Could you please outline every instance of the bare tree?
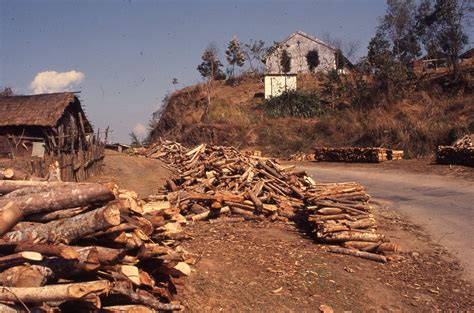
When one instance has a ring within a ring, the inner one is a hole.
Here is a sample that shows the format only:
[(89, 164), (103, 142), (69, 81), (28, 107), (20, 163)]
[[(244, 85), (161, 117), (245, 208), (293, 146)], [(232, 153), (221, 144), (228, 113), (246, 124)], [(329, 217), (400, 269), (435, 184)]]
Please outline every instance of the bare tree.
[(258, 65), (255, 65), (254, 61), (257, 61), (259, 65), (263, 64), (263, 62), (264, 56), (267, 50), (265, 46), (265, 42), (261, 40), (256, 40), (250, 39), (247, 44), (246, 42), (244, 45), (242, 51), (246, 57), (249, 63), (250, 69), (252, 71), (258, 71), (259, 67)]
[(344, 41), (338, 38), (334, 37), (328, 32), (324, 32), (322, 35), (322, 40), (326, 43), (334, 47), (338, 50), (342, 51), (343, 55), (349, 60), (353, 62), (354, 62), (356, 56), (361, 46), (360, 42), (358, 41), (352, 40), (348, 40)]

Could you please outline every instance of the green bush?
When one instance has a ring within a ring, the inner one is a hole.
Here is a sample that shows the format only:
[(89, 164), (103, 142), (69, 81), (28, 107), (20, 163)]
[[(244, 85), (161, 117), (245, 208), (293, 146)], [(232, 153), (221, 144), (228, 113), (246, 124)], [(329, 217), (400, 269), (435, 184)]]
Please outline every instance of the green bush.
[(268, 114), (273, 117), (285, 117), (287, 116), (308, 118), (321, 115), (324, 113), (322, 102), (318, 95), (314, 92), (309, 93), (298, 91), (286, 91), (279, 96), (270, 98), (263, 103), (263, 107)]

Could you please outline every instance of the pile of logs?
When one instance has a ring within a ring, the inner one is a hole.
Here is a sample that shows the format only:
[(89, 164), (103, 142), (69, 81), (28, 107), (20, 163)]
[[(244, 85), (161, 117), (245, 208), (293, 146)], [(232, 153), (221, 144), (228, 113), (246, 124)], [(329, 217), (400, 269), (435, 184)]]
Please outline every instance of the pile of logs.
[[(177, 173), (176, 177), (168, 181), (166, 187), (153, 197), (157, 204), (169, 208), (177, 208), (190, 221), (213, 219), (223, 216), (236, 215), (240, 218), (226, 217), (220, 219), (224, 221), (237, 221), (241, 219), (295, 221), (309, 223), (317, 240), (335, 245), (342, 245), (352, 252), (357, 252), (357, 256), (379, 261), (387, 261), (381, 253), (397, 250), (393, 244), (389, 250), (383, 236), (375, 233), (376, 225), (368, 203), (369, 197), (362, 186), (354, 183), (334, 184), (323, 184), (314, 182), (304, 171), (296, 171), (293, 166), (282, 166), (275, 160), (261, 157), (241, 155), (238, 150), (231, 147), (208, 146), (203, 144), (193, 149), (188, 149), (177, 143), (164, 141), (149, 148), (146, 156), (161, 159)], [(337, 247), (338, 251), (333, 252), (348, 253), (343, 248)]]
[(333, 148), (319, 147), (315, 149), (314, 160), (320, 162), (337, 162), (360, 163), (376, 163), (393, 160), (403, 159), (403, 150), (395, 150), (383, 148), (361, 148), (357, 147), (341, 148)]
[(70, 312), (86, 311), (121, 312), (153, 312), (157, 310), (179, 310), (182, 306), (173, 302), (178, 278), (191, 272), (188, 264), (193, 264), (197, 258), (182, 249), (177, 240), (183, 236), (181, 229), (185, 219), (178, 212), (157, 207), (138, 199), (135, 193), (118, 189), (115, 185), (104, 185), (93, 183), (71, 183), (23, 180), (0, 180), (0, 295), (0, 312), (28, 312), (33, 309), (39, 312), (61, 311)]
[(372, 252), (397, 252), (398, 248), (395, 244), (388, 243), (383, 235), (376, 232), (377, 227), (372, 208), (369, 204), (369, 196), (365, 191), (363, 187), (355, 183), (338, 183), (328, 184), (318, 183), (307, 192), (308, 202), (307, 210), (309, 215), (308, 220), (312, 228), (316, 238), (323, 243), (336, 244), (342, 245), (343, 248), (337, 247), (329, 247), (329, 251), (339, 253), (353, 255), (381, 262), (386, 262), (386, 257)]
[(298, 162), (305, 161), (313, 161), (315, 160), (315, 156), (314, 153), (310, 154), (299, 152), (290, 156), (289, 160), (294, 161), (300, 161)]
[(463, 165), (467, 166), (474, 167), (474, 145), (473, 143), (474, 139), (474, 135), (467, 135), (462, 138), (458, 140), (451, 146), (438, 146), (437, 153), (436, 157), (437, 163), (444, 164), (452, 164)]

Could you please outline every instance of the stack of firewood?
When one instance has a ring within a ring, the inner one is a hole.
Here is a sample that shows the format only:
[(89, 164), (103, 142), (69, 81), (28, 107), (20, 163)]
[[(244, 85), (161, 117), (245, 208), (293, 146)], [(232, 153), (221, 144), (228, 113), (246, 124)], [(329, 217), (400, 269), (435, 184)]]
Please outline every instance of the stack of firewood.
[(184, 237), (181, 228), (185, 219), (177, 212), (138, 200), (136, 193), (120, 190), (116, 186), (91, 183), (73, 183), (38, 181), (0, 180), (0, 285), (0, 312), (28, 311), (33, 308), (45, 311), (65, 311), (70, 312), (102, 310), (106, 312), (151, 312), (155, 310), (177, 310), (181, 308), (180, 304), (173, 303), (176, 279), (180, 276), (189, 274), (190, 266), (197, 258), (183, 250), (176, 239)]
[(308, 153), (310, 154), (299, 152), (290, 156), (289, 160), (294, 161), (314, 161), (315, 159), (315, 154), (313, 153)]
[(385, 162), (383, 161), (402, 159), (403, 157), (403, 150), (396, 150), (381, 148), (361, 148), (357, 147), (341, 148), (331, 148), (321, 147), (319, 148), (315, 148), (314, 160), (321, 162), (347, 162), (372, 163)]
[(463, 165), (467, 166), (474, 167), (474, 146), (473, 142), (474, 140), (474, 136), (472, 133), (471, 135), (467, 135), (462, 138), (458, 140), (451, 146), (438, 146), (436, 155), (437, 163), (444, 164), (452, 164)]
[[(217, 218), (221, 216), (236, 215), (244, 219), (296, 220), (301, 218), (310, 224), (318, 241), (334, 244), (340, 244), (352, 251), (357, 252), (359, 256), (379, 261), (385, 261), (385, 257), (376, 253), (396, 250), (394, 246), (388, 250), (383, 236), (375, 233), (376, 225), (368, 203), (369, 197), (362, 186), (354, 183), (338, 184), (323, 184), (314, 182), (304, 171), (296, 171), (293, 166), (283, 166), (273, 159), (243, 155), (233, 148), (201, 145), (193, 149), (187, 149), (174, 142), (164, 141), (160, 144), (150, 148), (148, 155), (162, 160), (177, 171), (177, 177), (167, 182), (167, 186), (152, 198), (160, 205), (167, 208), (176, 207), (188, 219), (194, 221)], [(240, 219), (224, 217), (222, 221), (234, 221)], [(336, 247), (331, 247), (331, 251), (340, 253), (345, 250), (335, 251)]]
[(376, 221), (372, 212), (372, 208), (369, 204), (369, 196), (365, 191), (363, 187), (355, 183), (341, 183), (327, 184), (319, 183), (307, 192), (308, 202), (311, 204), (306, 208), (309, 214), (308, 221), (312, 226), (314, 234), (318, 240), (325, 243), (342, 245), (345, 248), (335, 247), (329, 247), (329, 251), (333, 252), (353, 255), (377, 261), (386, 262), (386, 257), (372, 252), (395, 252), (399, 249), (396, 245), (386, 242), (387, 241), (383, 235), (376, 232), (377, 228)]

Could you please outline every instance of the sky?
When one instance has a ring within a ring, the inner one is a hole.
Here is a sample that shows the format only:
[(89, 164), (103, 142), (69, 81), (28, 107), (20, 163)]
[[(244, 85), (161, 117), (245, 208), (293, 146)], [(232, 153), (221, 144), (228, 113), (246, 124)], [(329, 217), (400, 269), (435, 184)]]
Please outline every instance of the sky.
[(384, 0), (285, 1), (281, 0), (252, 1), (248, 0), (231, 1), (219, 0), (156, 1), (68, 0), (0, 0), (0, 88), (10, 86), (19, 94), (31, 94), (61, 90), (78, 91), (87, 116), (94, 126), (103, 130), (108, 126), (113, 130), (111, 140), (126, 143), (130, 142), (128, 134), (133, 130), (143, 136), (153, 112), (158, 109), (164, 96), (175, 88), (172, 84), (173, 78), (178, 78), (176, 89), (202, 81), (197, 69), (203, 51), (210, 41), (215, 42), (220, 50), (222, 60), (227, 42), (235, 35), (244, 42), (250, 39), (264, 40), (268, 44), (282, 40), (299, 29), (318, 38), (327, 32), (343, 41), (357, 41), (362, 45), (358, 55), (365, 55), (367, 45), (378, 23), (378, 17), (384, 14), (386, 5)]

